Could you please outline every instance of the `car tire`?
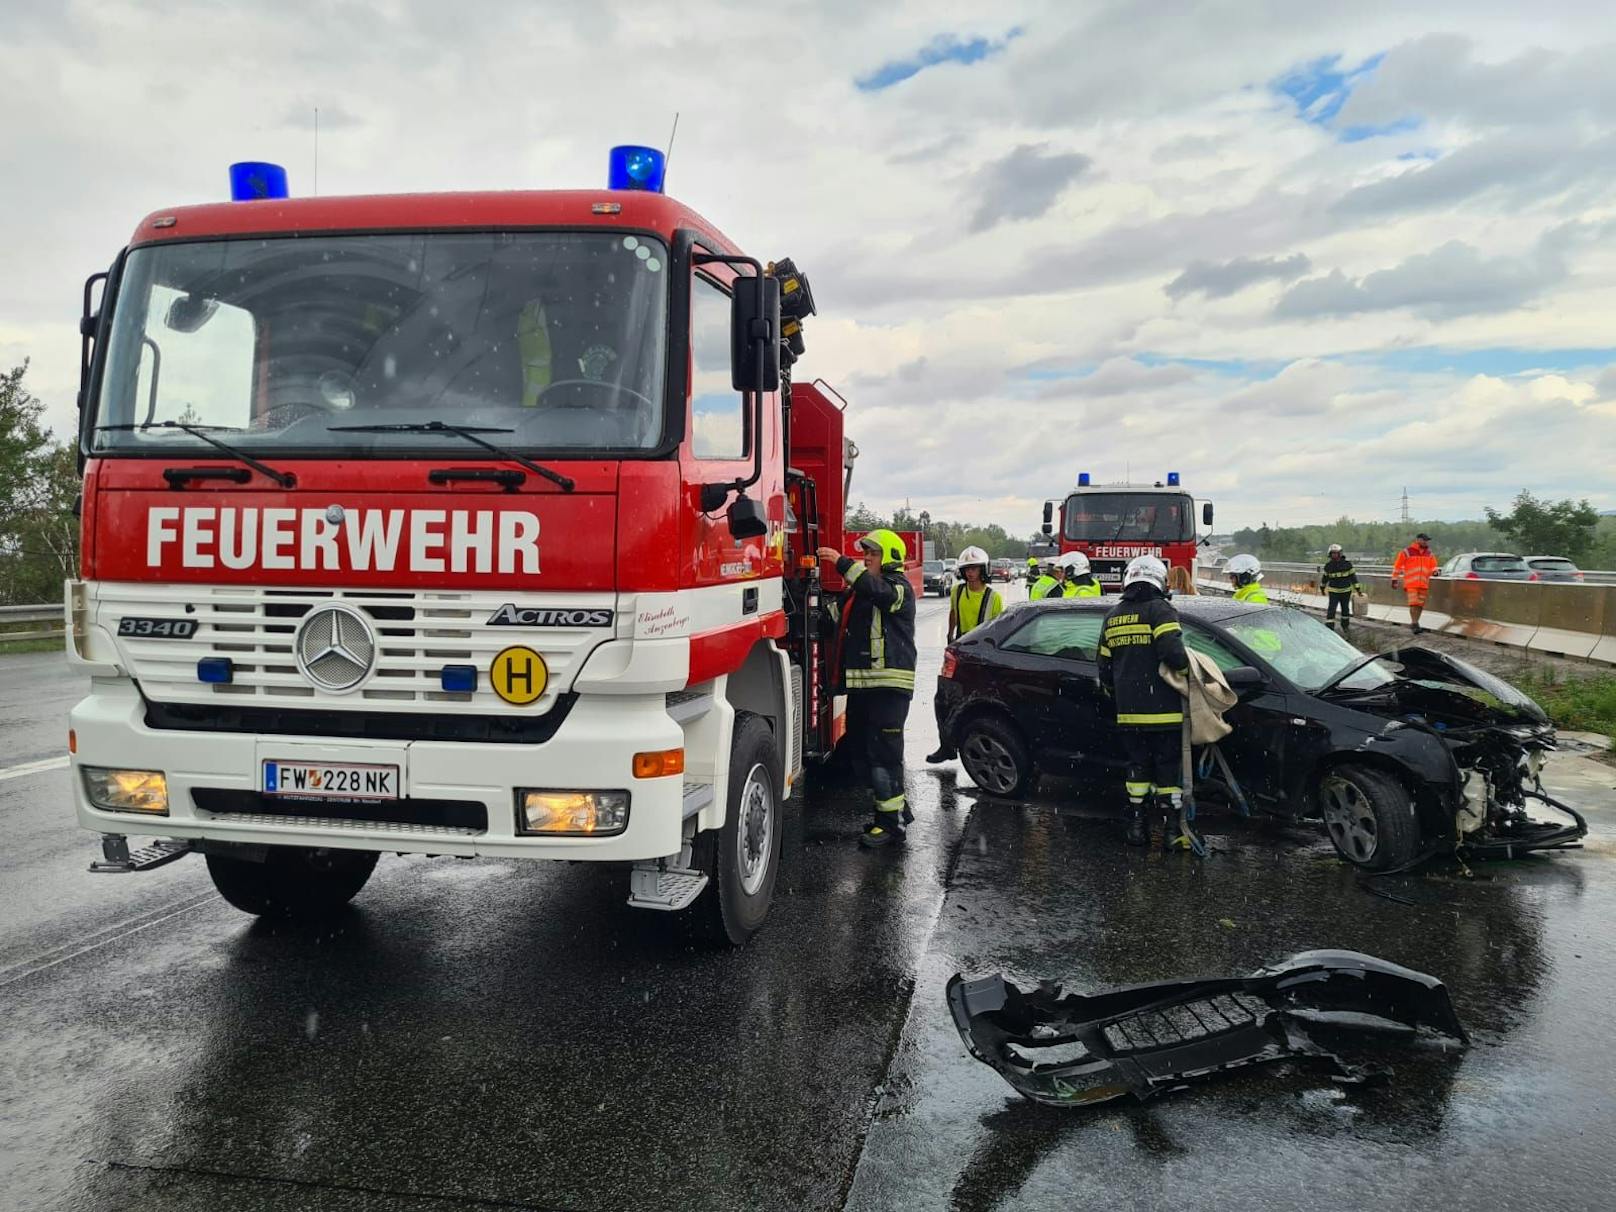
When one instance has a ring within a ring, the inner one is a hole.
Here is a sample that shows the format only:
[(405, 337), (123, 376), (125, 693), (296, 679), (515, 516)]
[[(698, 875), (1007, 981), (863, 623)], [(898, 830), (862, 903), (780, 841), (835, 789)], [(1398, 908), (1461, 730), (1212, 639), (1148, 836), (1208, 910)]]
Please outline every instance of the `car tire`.
[(991, 794), (1008, 798), (1018, 798), (1028, 790), (1034, 778), (1034, 769), (1027, 746), (1013, 725), (991, 714), (977, 714), (966, 719), (956, 730), (956, 745), (965, 772), (979, 788)]
[(378, 862), (378, 852), (273, 846), (261, 862), (215, 854), (206, 854), (208, 872), (221, 896), (234, 907), (251, 915), (277, 920), (313, 922), (328, 918), (346, 906), (366, 884)]
[(696, 933), (711, 944), (741, 946), (763, 925), (771, 904), (779, 868), (785, 809), (780, 798), (781, 774), (773, 731), (761, 716), (739, 711), (735, 719), (724, 826), (697, 836), (693, 853), (697, 868), (708, 874), (709, 886), (689, 909)]
[(1317, 789), (1317, 801), (1325, 830), (1338, 854), (1347, 861), (1371, 871), (1387, 871), (1411, 863), (1419, 853), (1421, 831), (1413, 800), (1406, 786), (1391, 774), (1362, 765), (1350, 764), (1333, 767), (1322, 776)]

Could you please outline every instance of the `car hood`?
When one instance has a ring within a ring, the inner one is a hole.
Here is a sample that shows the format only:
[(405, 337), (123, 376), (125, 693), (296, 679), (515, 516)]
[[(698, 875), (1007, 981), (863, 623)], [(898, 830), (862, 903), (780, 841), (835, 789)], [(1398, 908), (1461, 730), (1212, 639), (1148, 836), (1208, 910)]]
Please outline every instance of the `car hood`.
[(1365, 703), (1362, 708), (1378, 714), (1399, 715), (1412, 709), (1469, 723), (1512, 726), (1549, 724), (1548, 716), (1535, 701), (1503, 680), (1459, 658), (1422, 647), (1408, 647), (1386, 654), (1403, 667), (1395, 683), (1386, 688), (1391, 692), (1383, 709)]

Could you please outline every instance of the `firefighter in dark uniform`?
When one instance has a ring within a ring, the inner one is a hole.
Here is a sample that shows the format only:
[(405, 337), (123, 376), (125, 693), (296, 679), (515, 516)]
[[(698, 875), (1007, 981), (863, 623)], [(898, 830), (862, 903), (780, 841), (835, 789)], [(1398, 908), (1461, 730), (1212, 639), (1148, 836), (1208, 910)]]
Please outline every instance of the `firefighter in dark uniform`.
[(1327, 625), (1334, 628), (1336, 617), (1339, 611), (1341, 635), (1349, 635), (1353, 595), (1362, 593), (1353, 564), (1345, 558), (1341, 544), (1332, 544), (1329, 548), (1327, 561), (1321, 570), (1321, 581), (1327, 597)]
[(1127, 840), (1130, 845), (1144, 845), (1148, 842), (1147, 800), (1169, 814), (1163, 840), (1171, 844), (1183, 802), (1181, 736), (1184, 719), (1182, 697), (1157, 672), (1162, 664), (1172, 671), (1187, 671), (1189, 663), (1177, 614), (1166, 596), (1167, 566), (1155, 556), (1140, 556), (1127, 565), (1120, 602), (1105, 617), (1098, 652), (1098, 669), (1101, 686), (1115, 702), (1117, 729), (1127, 764), (1126, 787), (1129, 804)]
[(820, 560), (833, 562), (849, 589), (832, 611), (843, 616), (842, 681), (848, 693), (848, 741), (862, 747), (874, 800), (874, 816), (860, 839), (864, 846), (881, 847), (903, 839), (905, 828), (913, 819), (904, 790), (903, 732), (916, 681), (915, 597), (905, 573), (906, 548), (901, 538), (891, 530), (877, 529), (859, 541), (864, 557), (862, 564), (830, 548), (819, 549)]

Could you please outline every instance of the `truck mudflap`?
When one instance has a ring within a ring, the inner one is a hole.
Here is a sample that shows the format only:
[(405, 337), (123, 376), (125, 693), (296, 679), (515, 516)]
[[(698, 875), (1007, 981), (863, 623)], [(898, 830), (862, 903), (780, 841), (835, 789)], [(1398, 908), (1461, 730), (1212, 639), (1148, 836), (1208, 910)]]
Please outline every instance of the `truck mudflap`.
[(1141, 1101), (1250, 1066), (1289, 1061), (1315, 1065), (1339, 1081), (1359, 1083), (1381, 1075), (1351, 1067), (1313, 1037), (1317, 1034), (1390, 1034), (1412, 1040), (1423, 1030), (1449, 1048), (1469, 1044), (1444, 985), (1438, 979), (1366, 954), (1323, 949), (1297, 954), (1246, 977), (1166, 982), (1126, 987), (1092, 995), (1061, 994), (1059, 986), (1046, 982), (1030, 992), (1008, 982), (999, 974), (971, 981), (956, 973), (947, 984), (947, 1000), (956, 1026), (970, 1055), (997, 1070), (1023, 1097), (1053, 1106), (1093, 1105), (1132, 1095)]

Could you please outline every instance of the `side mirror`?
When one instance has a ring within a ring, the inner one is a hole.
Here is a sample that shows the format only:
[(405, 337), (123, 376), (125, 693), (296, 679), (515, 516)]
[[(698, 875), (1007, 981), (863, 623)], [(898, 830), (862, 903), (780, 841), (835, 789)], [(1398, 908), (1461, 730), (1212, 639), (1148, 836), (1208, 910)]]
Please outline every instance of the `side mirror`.
[(762, 300), (759, 296), (758, 278), (739, 277), (734, 280), (731, 313), (732, 387), (738, 391), (774, 391), (780, 381), (780, 354), (781, 308), (779, 280), (772, 278), (762, 278)]
[(728, 524), (732, 537), (738, 540), (765, 536), (768, 531), (768, 523), (761, 503), (743, 493), (734, 500), (727, 513)]
[(1052, 534), (1053, 502), (1047, 501), (1043, 504), (1042, 527), (1042, 533), (1047, 536)]
[(1204, 526), (1209, 527), (1213, 526), (1214, 512), (1213, 502), (1204, 502), (1202, 508), (1201, 521)]
[(1251, 666), (1238, 666), (1224, 671), (1224, 678), (1231, 688), (1238, 690), (1261, 687), (1265, 684), (1266, 679), (1260, 670)]

